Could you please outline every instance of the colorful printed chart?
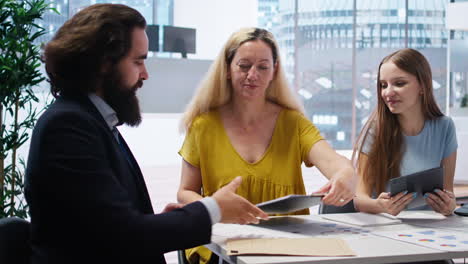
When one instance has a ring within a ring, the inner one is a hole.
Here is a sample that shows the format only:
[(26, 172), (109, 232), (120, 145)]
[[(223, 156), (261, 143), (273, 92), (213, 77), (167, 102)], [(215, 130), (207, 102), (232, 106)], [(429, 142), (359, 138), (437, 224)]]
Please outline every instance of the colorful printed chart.
[(468, 250), (468, 233), (463, 232), (449, 231), (443, 231), (432, 229), (418, 229), (420, 230), (402, 231), (393, 231), (373, 232), (374, 235), (382, 236), (414, 244), (444, 251), (461, 251)]

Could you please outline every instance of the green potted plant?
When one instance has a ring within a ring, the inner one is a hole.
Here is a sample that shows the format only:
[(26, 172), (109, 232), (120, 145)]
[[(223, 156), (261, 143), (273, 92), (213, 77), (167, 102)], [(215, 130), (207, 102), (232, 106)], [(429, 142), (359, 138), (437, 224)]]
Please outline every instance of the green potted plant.
[(468, 107), (468, 94), (465, 94), (462, 98), (460, 103), (460, 107)]
[(28, 209), (23, 196), (25, 162), (23, 157), (19, 157), (18, 150), (29, 138), (31, 132), (40, 111), (33, 105), (39, 101), (32, 89), (45, 79), (40, 70), (41, 63), (40, 58), (40, 47), (34, 42), (45, 33), (45, 29), (37, 24), (37, 20), (41, 19), (45, 12), (50, 9), (46, 0), (0, 0), (0, 140), (0, 218), (8, 216), (15, 216), (26, 218)]

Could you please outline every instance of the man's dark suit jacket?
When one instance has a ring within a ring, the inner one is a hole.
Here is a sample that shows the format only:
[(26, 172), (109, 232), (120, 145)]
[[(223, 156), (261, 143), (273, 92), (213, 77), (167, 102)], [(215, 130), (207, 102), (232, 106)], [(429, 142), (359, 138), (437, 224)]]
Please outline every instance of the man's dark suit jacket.
[[(107, 124), (88, 97), (58, 98), (39, 119), (33, 132), (27, 166), (25, 192), (31, 215), (33, 256), (32, 263), (140, 263), (166, 263), (162, 253), (209, 243), (211, 236), (211, 222), (208, 212), (201, 202), (196, 202), (179, 209), (163, 214), (154, 214), (143, 176), (136, 162), (132, 166), (123, 153)], [(130, 158), (134, 160), (133, 156), (129, 150)]]

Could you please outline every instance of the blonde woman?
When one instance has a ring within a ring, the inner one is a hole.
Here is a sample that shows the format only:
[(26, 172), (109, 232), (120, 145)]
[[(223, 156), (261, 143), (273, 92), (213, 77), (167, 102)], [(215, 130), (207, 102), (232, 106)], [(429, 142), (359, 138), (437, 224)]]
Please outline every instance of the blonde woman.
[[(354, 172), (350, 161), (336, 153), (321, 136), (318, 130), (304, 115), (303, 107), (293, 94), (285, 78), (276, 42), (270, 32), (257, 28), (244, 28), (232, 35), (212, 65), (206, 77), (201, 83), (183, 118), (183, 127), (187, 133), (184, 143), (179, 153), (183, 157), (181, 182), (177, 197), (180, 203), (189, 203), (210, 195), (239, 175), (243, 177), (243, 182), (236, 192), (254, 204), (291, 194), (306, 194), (300, 167), (303, 161), (308, 167), (315, 165), (330, 181), (317, 191), (329, 193), (323, 199), (324, 203), (339, 206), (345, 204), (354, 197)], [(210, 252), (206, 249), (195, 254), (189, 253), (189, 260), (196, 260), (200, 256), (200, 262), (206, 263), (210, 257)], [(308, 210), (302, 210), (294, 214), (308, 214)]]

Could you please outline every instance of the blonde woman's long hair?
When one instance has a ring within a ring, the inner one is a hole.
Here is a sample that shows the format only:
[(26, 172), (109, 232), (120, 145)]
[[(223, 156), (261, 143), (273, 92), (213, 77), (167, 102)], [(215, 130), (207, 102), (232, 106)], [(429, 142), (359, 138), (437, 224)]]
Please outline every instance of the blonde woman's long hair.
[(287, 81), (284, 72), (280, 59), (278, 46), (273, 36), (269, 31), (258, 28), (244, 28), (232, 34), (211, 66), (204, 78), (200, 83), (194, 96), (188, 106), (183, 116), (181, 126), (181, 131), (187, 131), (190, 127), (194, 119), (201, 114), (214, 110), (224, 105), (230, 101), (232, 97), (232, 87), (227, 74), (231, 63), (239, 47), (244, 43), (251, 41), (260, 40), (267, 44), (272, 49), (273, 63), (277, 65), (276, 73), (274, 77), (266, 91), (266, 99), (286, 108), (296, 110), (304, 114), (304, 109), (301, 103), (294, 94)]

